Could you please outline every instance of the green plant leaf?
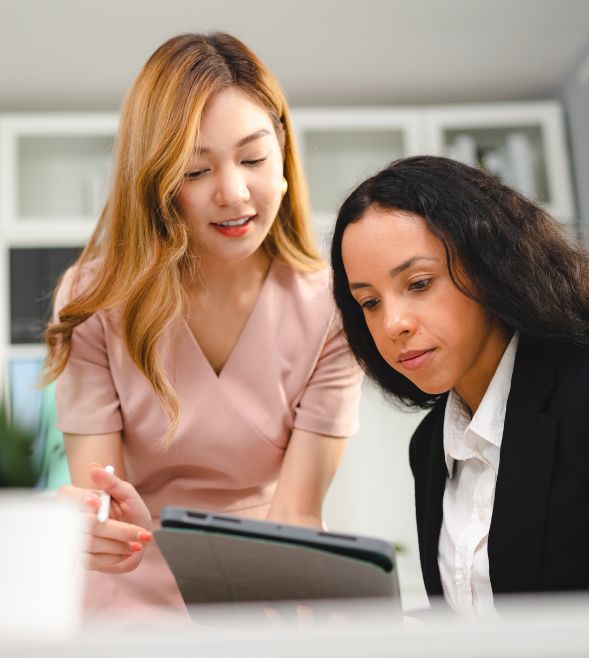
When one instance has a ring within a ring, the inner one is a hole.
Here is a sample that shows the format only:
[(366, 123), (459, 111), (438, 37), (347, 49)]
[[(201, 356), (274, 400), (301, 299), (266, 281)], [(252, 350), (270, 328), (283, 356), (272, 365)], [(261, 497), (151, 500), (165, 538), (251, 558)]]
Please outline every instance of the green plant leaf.
[(10, 423), (4, 409), (0, 405), (0, 487), (31, 487), (35, 485), (40, 475), (32, 460), (34, 436)]

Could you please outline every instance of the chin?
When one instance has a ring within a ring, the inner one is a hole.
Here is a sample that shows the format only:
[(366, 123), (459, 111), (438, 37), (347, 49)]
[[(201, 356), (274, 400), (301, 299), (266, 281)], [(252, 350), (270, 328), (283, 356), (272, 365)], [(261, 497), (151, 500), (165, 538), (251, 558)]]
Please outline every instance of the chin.
[(445, 393), (449, 391), (452, 387), (452, 385), (445, 383), (421, 383), (413, 382), (415, 386), (425, 393), (429, 395), (440, 395)]

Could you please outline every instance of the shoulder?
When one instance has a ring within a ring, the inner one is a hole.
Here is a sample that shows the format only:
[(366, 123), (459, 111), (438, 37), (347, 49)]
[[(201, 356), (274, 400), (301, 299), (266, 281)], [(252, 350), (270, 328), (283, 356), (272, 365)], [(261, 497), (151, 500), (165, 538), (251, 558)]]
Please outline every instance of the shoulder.
[(95, 261), (81, 265), (75, 264), (68, 268), (63, 274), (57, 287), (55, 299), (55, 309), (58, 310), (89, 289), (93, 284), (99, 274), (99, 264)]
[(552, 409), (554, 413), (558, 408), (576, 407), (587, 408), (589, 404), (589, 348), (547, 343), (522, 335), (519, 344), (513, 374), (510, 398), (526, 405), (532, 404), (536, 408)]
[(295, 269), (289, 265), (280, 261), (276, 261), (274, 265), (275, 279), (288, 293), (308, 298), (319, 297), (324, 297), (331, 300), (331, 270), (326, 266), (316, 271), (308, 272)]
[(328, 325), (330, 326), (336, 322), (336, 308), (332, 293), (331, 282), (331, 272), (328, 267), (312, 272), (305, 272), (297, 270), (286, 264), (278, 261), (274, 265), (273, 279), (276, 288), (283, 299), (283, 304), (305, 323)]

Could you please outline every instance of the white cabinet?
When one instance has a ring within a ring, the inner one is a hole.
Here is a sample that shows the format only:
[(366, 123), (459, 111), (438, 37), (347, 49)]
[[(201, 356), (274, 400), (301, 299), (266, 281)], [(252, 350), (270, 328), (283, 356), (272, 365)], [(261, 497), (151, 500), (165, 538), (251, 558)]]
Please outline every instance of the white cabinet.
[(322, 240), (330, 234), (337, 209), (348, 193), (361, 181), (396, 158), (418, 154), (441, 155), (459, 160), (474, 166), (482, 166), (542, 205), (562, 223), (574, 225), (575, 213), (569, 160), (562, 109), (557, 101), (410, 107), (404, 108), (322, 108), (293, 110), (293, 118), (309, 184), (317, 231)]
[[(19, 385), (18, 403), (22, 409), (35, 409), (39, 394), (29, 387), (44, 352), (40, 339), (42, 324), (48, 318), (51, 291), (58, 275), (73, 259), (90, 235), (104, 201), (109, 180), (117, 118), (115, 114), (50, 114), (42, 115), (0, 115), (0, 369)], [(490, 105), (390, 108), (301, 108), (293, 111), (293, 120), (309, 183), (317, 235), (326, 251), (338, 206), (353, 187), (394, 159), (419, 153), (445, 155), (488, 167), (544, 204), (559, 220), (572, 225), (575, 215), (571, 189), (569, 163), (560, 106), (555, 102)], [(360, 433), (351, 443), (325, 504), (327, 521), (333, 529), (375, 535), (401, 543), (408, 550), (401, 558), (401, 582), (406, 603), (417, 605), (424, 603), (413, 509), (413, 488), (407, 452), (409, 438), (423, 414), (404, 414), (383, 401), (379, 393), (367, 384), (362, 401)], [(28, 405), (26, 391), (31, 391)]]

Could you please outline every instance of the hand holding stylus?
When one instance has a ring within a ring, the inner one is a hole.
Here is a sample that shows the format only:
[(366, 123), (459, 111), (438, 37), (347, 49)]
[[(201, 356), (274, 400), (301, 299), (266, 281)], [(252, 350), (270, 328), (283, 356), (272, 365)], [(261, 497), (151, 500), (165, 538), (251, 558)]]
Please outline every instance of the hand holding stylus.
[(123, 573), (134, 570), (142, 560), (145, 544), (152, 541), (151, 524), (151, 515), (146, 505), (133, 486), (115, 475), (112, 471), (97, 464), (91, 464), (90, 473), (96, 486), (95, 490), (72, 486), (65, 486), (60, 489), (60, 495), (76, 500), (88, 510), (87, 519), (88, 544), (85, 558), (85, 566), (89, 569), (109, 573)]

